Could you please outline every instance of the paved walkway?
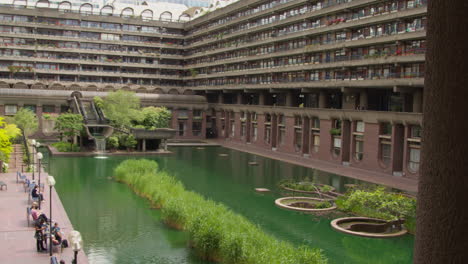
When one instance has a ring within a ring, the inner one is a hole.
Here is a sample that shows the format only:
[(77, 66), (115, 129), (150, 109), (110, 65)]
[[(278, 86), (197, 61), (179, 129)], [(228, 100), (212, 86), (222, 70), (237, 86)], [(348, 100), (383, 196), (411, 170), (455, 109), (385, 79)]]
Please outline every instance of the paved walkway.
[[(28, 205), (28, 195), (24, 190), (22, 183), (16, 183), (16, 172), (11, 173), (0, 173), (0, 180), (8, 183), (8, 189), (0, 191), (0, 213), (1, 217), (0, 232), (0, 263), (11, 264), (23, 264), (27, 263), (38, 264), (50, 264), (49, 253), (38, 253), (36, 250), (36, 242), (34, 238), (34, 229), (32, 225), (28, 226), (26, 215), (26, 209)], [(58, 196), (54, 188), (52, 194), (52, 217), (54, 222), (57, 221), (64, 235), (66, 239), (70, 230), (73, 230), (72, 225)], [(44, 192), (44, 197), (46, 201), (42, 203), (42, 211), (48, 216), (50, 216), (49, 205), (50, 200), (49, 187), (46, 185)], [(65, 263), (69, 264), (73, 258), (73, 252), (71, 248), (67, 248), (60, 254), (55, 254), (58, 260), (65, 259)], [(88, 263), (87, 258), (83, 251), (79, 251), (78, 258), (80, 264)], [(45, 181), (47, 173), (43, 172), (41, 175), (41, 183)], [(26, 173), (27, 177), (31, 179), (31, 173)]]
[(266, 157), (306, 167), (320, 170), (348, 177), (370, 182), (387, 186), (413, 193), (417, 193), (417, 180), (402, 177), (398, 177), (383, 173), (375, 172), (353, 167), (344, 167), (344, 166), (328, 162), (310, 159), (291, 154), (283, 153), (257, 147), (252, 145), (222, 140), (207, 140), (211, 143), (217, 143), (225, 147)]

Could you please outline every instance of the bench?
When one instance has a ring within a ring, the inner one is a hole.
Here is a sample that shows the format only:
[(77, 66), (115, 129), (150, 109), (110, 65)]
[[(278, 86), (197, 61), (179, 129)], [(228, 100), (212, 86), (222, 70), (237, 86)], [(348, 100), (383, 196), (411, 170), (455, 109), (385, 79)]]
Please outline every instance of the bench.
[(3, 189), (4, 186), (6, 190), (7, 188), (7, 184), (5, 182), (1, 181), (0, 182), (0, 190), (4, 190)]
[(391, 221), (380, 223), (359, 223), (353, 224), (349, 226), (348, 230), (357, 232), (376, 233), (384, 233), (388, 231), (389, 229), (393, 231), (396, 227), (399, 230), (403, 229), (402, 228), (402, 224), (403, 224), (405, 220), (404, 219), (400, 219), (398, 220)]
[(26, 175), (23, 174), (23, 175), (19, 172), (17, 172), (17, 176), (16, 179), (17, 183), (21, 181), (21, 182), (25, 183), (25, 182), (27, 179)]

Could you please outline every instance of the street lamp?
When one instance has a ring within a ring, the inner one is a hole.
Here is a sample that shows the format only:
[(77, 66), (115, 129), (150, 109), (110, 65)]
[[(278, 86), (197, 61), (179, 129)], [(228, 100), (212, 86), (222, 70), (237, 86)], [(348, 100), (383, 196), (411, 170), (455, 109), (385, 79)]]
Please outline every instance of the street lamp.
[(77, 256), (78, 252), (82, 249), (83, 245), (82, 237), (81, 236), (80, 232), (76, 231), (77, 230), (73, 230), (71, 231), (70, 232), (68, 238), (71, 244), (72, 249), (74, 252), (74, 259), (72, 262), (72, 264), (77, 264)]
[(52, 176), (48, 176), (46, 179), (46, 181), (49, 186), (50, 190), (49, 189), (50, 193), (49, 199), (50, 203), (49, 222), (49, 228), (50, 232), (49, 237), (50, 238), (49, 243), (49, 252), (51, 257), (52, 255), (52, 245), (53, 247), (52, 238), (52, 188), (55, 184), (55, 178)]
[(34, 181), (35, 177), (34, 177), (35, 175), (35, 167), (34, 169), (35, 163), (35, 152), (36, 140), (33, 139), (31, 142), (32, 148), (32, 163), (31, 161), (32, 165), (32, 178)]
[[(39, 175), (38, 188), (40, 194), (41, 192), (41, 176), (40, 178), (41, 174), (41, 161), (43, 157), (43, 154), (40, 152), (37, 153), (38, 165), (38, 177)], [(40, 200), (39, 203), (39, 209), (41, 209), (41, 204), (42, 200)]]

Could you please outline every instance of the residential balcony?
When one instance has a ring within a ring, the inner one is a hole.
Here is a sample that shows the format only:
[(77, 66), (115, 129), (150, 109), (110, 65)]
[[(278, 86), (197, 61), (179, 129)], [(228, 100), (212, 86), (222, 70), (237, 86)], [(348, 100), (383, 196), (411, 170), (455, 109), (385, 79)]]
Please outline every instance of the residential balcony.
[(304, 78), (296, 78), (292, 80), (288, 79), (277, 79), (273, 81), (267, 81), (263, 82), (259, 81), (250, 83), (248, 82), (237, 84), (220, 84), (188, 86), (195, 90), (231, 90), (254, 89), (296, 89), (319, 88), (329, 88), (340, 89), (344, 87), (367, 88), (393, 88), (398, 86), (413, 87), (424, 87), (424, 80), (423, 73), (403, 73), (401, 74), (375, 74), (366, 79), (358, 76), (349, 76), (338, 79), (338, 78), (329, 77), (329, 79), (313, 80), (307, 80)]
[(184, 49), (184, 46), (180, 45), (170, 44), (164, 44), (157, 42), (148, 42), (148, 43), (136, 41), (112, 40), (87, 39), (85, 38), (64, 36), (39, 34), (33, 33), (25, 33), (5, 32), (1, 32), (3, 37), (9, 37), (20, 38), (48, 40), (64, 41), (85, 43), (108, 44), (130, 46), (146, 47), (157, 48)]
[[(270, 39), (274, 39), (275, 42), (292, 38), (315, 35), (341, 30), (348, 28), (355, 28), (360, 26), (385, 22), (390, 21), (395, 21), (410, 17), (418, 16), (427, 14), (427, 6), (422, 7), (413, 8), (391, 13), (387, 13), (354, 19), (338, 24), (328, 26), (326, 25), (322, 25), (318, 27), (313, 27), (300, 31), (291, 32), (282, 36), (270, 38)], [(240, 31), (226, 36), (222, 39), (205, 40), (198, 43), (185, 46), (189, 49), (207, 45), (217, 42), (221, 42), (231, 38), (233, 38), (252, 33), (263, 31), (286, 24), (291, 24), (292, 21), (296, 22), (300, 22), (306, 19), (310, 19), (310, 14), (305, 14), (286, 19), (262, 26)]]
[[(422, 29), (414, 32), (399, 32), (389, 35), (383, 35), (353, 40), (354, 39), (347, 39), (344, 41), (331, 41), (325, 44), (320, 44), (308, 45), (307, 47), (296, 49), (296, 51), (292, 51), (282, 52), (282, 54), (287, 55), (299, 54), (338, 49), (382, 44), (415, 39), (424, 39), (426, 36), (426, 29)], [(212, 50), (191, 55), (184, 57), (188, 60), (206, 56), (210, 56), (215, 54), (233, 52), (231, 51), (260, 46), (271, 42), (273, 43), (277, 42), (277, 38), (269, 38), (269, 39), (253, 43), (248, 43), (240, 45), (236, 47), (230, 47)], [(268, 58), (278, 56), (274, 53), (272, 53), (259, 56), (255, 56), (255, 58)]]
[[(58, 70), (48, 69), (33, 69), (31, 74), (35, 73), (48, 74), (62, 75), (83, 76), (89, 76), (108, 77), (131, 78), (154, 79), (180, 80), (181, 78), (180, 76), (176, 75), (151, 74), (137, 73), (128, 73), (115, 71), (97, 71), (75, 70), (66, 70), (62, 69)], [(6, 67), (0, 67), (0, 72), (10, 72), (10, 70)]]
[(395, 56), (383, 55), (370, 58), (364, 55), (350, 56), (338, 60), (330, 59), (329, 62), (319, 63), (305, 63), (289, 65), (280, 65), (271, 67), (259, 68), (254, 68), (239, 70), (234, 70), (208, 74), (200, 74), (195, 77), (184, 77), (185, 80), (203, 79), (210, 78), (234, 76), (239, 76), (274, 73), (280, 73), (298, 71), (306, 71), (326, 69), (337, 68), (343, 68), (365, 66), (371, 65), (390, 64), (408, 63), (421, 62), (425, 61), (425, 54), (415, 54), (417, 55)]
[(322, 120), (332, 120), (336, 119), (347, 120), (359, 120), (368, 123), (377, 123), (386, 122), (394, 124), (414, 124), (421, 125), (422, 121), (422, 113), (395, 112), (385, 111), (354, 110), (319, 108), (288, 107), (282, 106), (260, 105), (249, 105), (227, 104), (210, 104), (210, 109), (239, 112), (248, 112), (260, 114), (272, 114), (288, 116), (294, 116), (298, 115), (311, 117), (316, 117)]

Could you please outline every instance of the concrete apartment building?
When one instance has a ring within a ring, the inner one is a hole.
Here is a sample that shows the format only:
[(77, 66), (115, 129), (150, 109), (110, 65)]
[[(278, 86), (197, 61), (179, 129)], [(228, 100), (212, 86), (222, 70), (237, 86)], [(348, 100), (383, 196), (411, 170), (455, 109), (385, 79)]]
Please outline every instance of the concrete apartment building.
[(420, 159), (420, 143), (424, 80), (426, 0), (244, 0), (227, 5), (217, 1), (208, 9), (201, 10), (192, 8), (175, 17), (169, 10), (155, 14), (145, 10), (138, 14), (131, 7), (116, 14), (108, 5), (98, 15), (88, 12), (72, 12), (64, 8), (26, 8), (0, 7), (0, 115), (13, 115), (19, 107), (29, 107), (39, 115), (44, 136), (51, 132), (42, 117), (42, 113), (57, 114), (67, 109), (68, 92), (79, 91), (89, 97), (120, 89), (136, 91), (141, 97), (144, 105), (166, 105), (173, 113), (172, 127), (178, 130), (178, 138), (195, 139), (214, 137), (333, 163), (410, 178), (418, 178)]

